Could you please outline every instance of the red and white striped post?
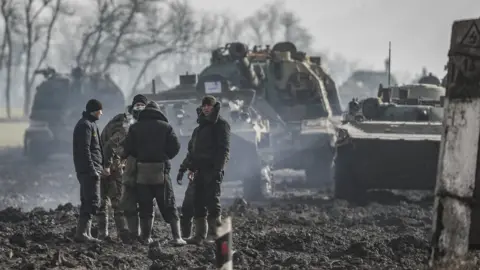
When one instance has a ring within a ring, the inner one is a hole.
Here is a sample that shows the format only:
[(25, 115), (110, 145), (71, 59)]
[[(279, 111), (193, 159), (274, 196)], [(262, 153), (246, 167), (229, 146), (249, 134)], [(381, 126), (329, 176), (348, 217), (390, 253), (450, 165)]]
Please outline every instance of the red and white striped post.
[(232, 226), (232, 221), (231, 217), (227, 217), (222, 223), (222, 225), (217, 228), (216, 235), (215, 246), (216, 244), (216, 269), (221, 270), (233, 270), (233, 249)]

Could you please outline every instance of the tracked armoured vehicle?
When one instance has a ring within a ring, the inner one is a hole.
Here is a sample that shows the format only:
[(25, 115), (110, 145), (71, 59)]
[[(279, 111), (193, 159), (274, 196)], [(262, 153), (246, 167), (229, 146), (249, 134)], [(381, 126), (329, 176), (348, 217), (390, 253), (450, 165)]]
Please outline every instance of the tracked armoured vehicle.
[(119, 87), (114, 83), (108, 74), (86, 74), (79, 68), (72, 69), (71, 73), (65, 74), (59, 73), (50, 67), (42, 70), (37, 70), (36, 74), (43, 75), (46, 79), (37, 86), (31, 110), (30, 119), (30, 125), (26, 130), (24, 136), (24, 154), (29, 157), (37, 161), (45, 160), (50, 154), (63, 153), (70, 153), (72, 148), (71, 143), (74, 126), (80, 117), (85, 108), (85, 105), (89, 99), (96, 98), (102, 102), (104, 114), (98, 123), (100, 129), (115, 115), (125, 110), (125, 99), (123, 94)]
[[(349, 78), (339, 87), (339, 92), (342, 100), (347, 102), (353, 98), (365, 99), (376, 95), (377, 89), (379, 84), (388, 85), (388, 70), (384, 71), (364, 70), (358, 70), (353, 72)], [(395, 77), (391, 75), (390, 78), (390, 85), (397, 85), (397, 81)]]
[(359, 101), (354, 99), (350, 102), (347, 115), (343, 124), (337, 127), (337, 135), (335, 165), (335, 196), (340, 199), (357, 200), (364, 198), (366, 190), (375, 189), (433, 190), (435, 186), (440, 141), (442, 132), (444, 88), (430, 84), (414, 84), (387, 88), (379, 87), (378, 98), (369, 98)]
[[(281, 42), (272, 47), (267, 46), (263, 49), (256, 46), (251, 50), (243, 43), (231, 43), (212, 52), (211, 64), (199, 74), (195, 95), (190, 91), (185, 91), (174, 98), (159, 92), (156, 96), (157, 100), (169, 103), (181, 95), (178, 102), (198, 104), (205, 93), (215, 96), (222, 102), (221, 114), (231, 123), (231, 144), (230, 159), (226, 171), (226, 178), (243, 180), (244, 196), (252, 199), (262, 197), (272, 192), (272, 169), (292, 168), (306, 171), (307, 182), (318, 184), (322, 180), (327, 181), (331, 178), (330, 169), (334, 151), (334, 129), (331, 121), (334, 116), (341, 118), (341, 108), (337, 90), (333, 81), (321, 68), (319, 59), (314, 58), (313, 63), (304, 52), (299, 52), (291, 42)], [(189, 112), (195, 112), (191, 106)]]

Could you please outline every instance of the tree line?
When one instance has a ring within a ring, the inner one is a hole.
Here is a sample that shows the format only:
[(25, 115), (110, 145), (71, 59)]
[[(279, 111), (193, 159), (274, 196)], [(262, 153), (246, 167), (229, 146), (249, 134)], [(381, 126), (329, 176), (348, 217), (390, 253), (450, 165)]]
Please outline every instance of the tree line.
[[(80, 67), (87, 72), (97, 72), (110, 73), (112, 78), (117, 82), (127, 96), (137, 91), (144, 84), (157, 75), (176, 78), (178, 74), (186, 71), (197, 72), (207, 65), (211, 50), (233, 41), (240, 41), (249, 44), (264, 45), (286, 40), (294, 41), (298, 48), (310, 52), (314, 41), (313, 36), (302, 24), (298, 14), (288, 11), (280, 0), (261, 7), (247, 18), (236, 18), (230, 14), (203, 13), (194, 9), (187, 0), (12, 0), (0, 0), (1, 25), (0, 64), (0, 75), (3, 79), (3, 99), (7, 117), (12, 117), (12, 104), (22, 100), (22, 108), (24, 116), (28, 116), (36, 84), (42, 79), (35, 76), (35, 70), (49, 66), (61, 72), (68, 72), (74, 67)], [(327, 61), (331, 67), (344, 69), (353, 65), (347, 61), (338, 57)]]

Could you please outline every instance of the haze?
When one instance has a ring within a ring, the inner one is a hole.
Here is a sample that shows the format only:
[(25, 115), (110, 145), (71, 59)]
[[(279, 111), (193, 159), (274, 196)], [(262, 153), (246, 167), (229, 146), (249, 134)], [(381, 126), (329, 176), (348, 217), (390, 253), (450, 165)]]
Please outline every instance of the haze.
[[(360, 66), (384, 69), (384, 61), (388, 54), (388, 42), (392, 41), (392, 72), (406, 76), (420, 73), (423, 66), (438, 76), (445, 75), (444, 67), (446, 63), (452, 24), (454, 20), (479, 17), (480, 1), (476, 0), (405, 0), (399, 1), (367, 0), (284, 0), (285, 5), (302, 17), (302, 24), (309, 28), (315, 39), (314, 49), (327, 50), (332, 53), (338, 53), (346, 57), (350, 60), (360, 60)], [(237, 17), (244, 17), (249, 15), (261, 6), (273, 2), (269, 0), (196, 0), (190, 2), (197, 8), (206, 11), (221, 11), (228, 10)]]

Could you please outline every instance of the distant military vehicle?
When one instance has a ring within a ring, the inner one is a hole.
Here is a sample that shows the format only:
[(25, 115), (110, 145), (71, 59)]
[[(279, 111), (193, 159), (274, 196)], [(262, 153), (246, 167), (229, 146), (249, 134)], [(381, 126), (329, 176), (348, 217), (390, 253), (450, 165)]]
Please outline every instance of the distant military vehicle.
[(434, 75), (430, 72), (429, 73), (425, 67), (422, 69), (422, 73), (421, 76), (413, 83), (424, 84), (429, 84), (439, 86), (441, 86), (441, 81), (438, 77)]
[[(203, 95), (208, 94), (216, 96), (221, 102), (223, 107), (222, 114), (232, 125), (231, 155), (226, 175), (239, 180), (243, 179), (244, 196), (252, 198), (268, 195), (272, 190), (271, 170), (284, 168), (305, 169), (308, 182), (318, 184), (322, 180), (330, 180), (330, 167), (333, 157), (334, 129), (330, 120), (334, 116), (340, 117), (342, 111), (338, 94), (333, 81), (321, 68), (319, 59), (315, 58), (313, 63), (305, 53), (297, 51), (295, 45), (289, 42), (281, 42), (272, 47), (261, 48), (256, 46), (250, 50), (247, 46), (241, 43), (231, 43), (212, 52), (211, 64), (199, 74), (195, 95), (190, 91), (183, 92), (172, 90), (168, 99), (183, 102), (193, 97), (197, 104)], [(165, 100), (168, 94), (156, 94), (157, 100)]]
[(337, 127), (337, 136), (335, 166), (335, 197), (342, 199), (353, 200), (362, 199), (368, 189), (426, 189), (433, 190), (436, 179), (439, 144), (441, 139), (443, 114), (444, 88), (430, 84), (413, 84), (388, 88), (380, 86), (377, 98), (369, 98), (359, 101), (355, 99), (350, 102), (349, 109), (344, 124)]
[(36, 160), (45, 160), (49, 155), (57, 153), (70, 153), (72, 148), (71, 143), (74, 126), (85, 109), (85, 105), (88, 100), (92, 98), (96, 98), (102, 102), (104, 114), (99, 122), (100, 129), (112, 117), (120, 112), (125, 111), (125, 99), (123, 93), (119, 88), (112, 80), (108, 74), (95, 73), (91, 74), (85, 74), (82, 69), (76, 68), (72, 69), (71, 73), (66, 74), (58, 73), (52, 67), (35, 71), (34, 73), (44, 75), (45, 80), (38, 85), (32, 105), (30, 117), (30, 125), (26, 130), (24, 136), (24, 152), (26, 156)]
[[(361, 70), (356, 70), (339, 88), (340, 96), (342, 100), (347, 102), (353, 98), (357, 98), (362, 99), (374, 96), (376, 95), (377, 89), (379, 84), (388, 85), (388, 71)], [(397, 85), (398, 83), (395, 77), (391, 73), (390, 82), (391, 85)]]

